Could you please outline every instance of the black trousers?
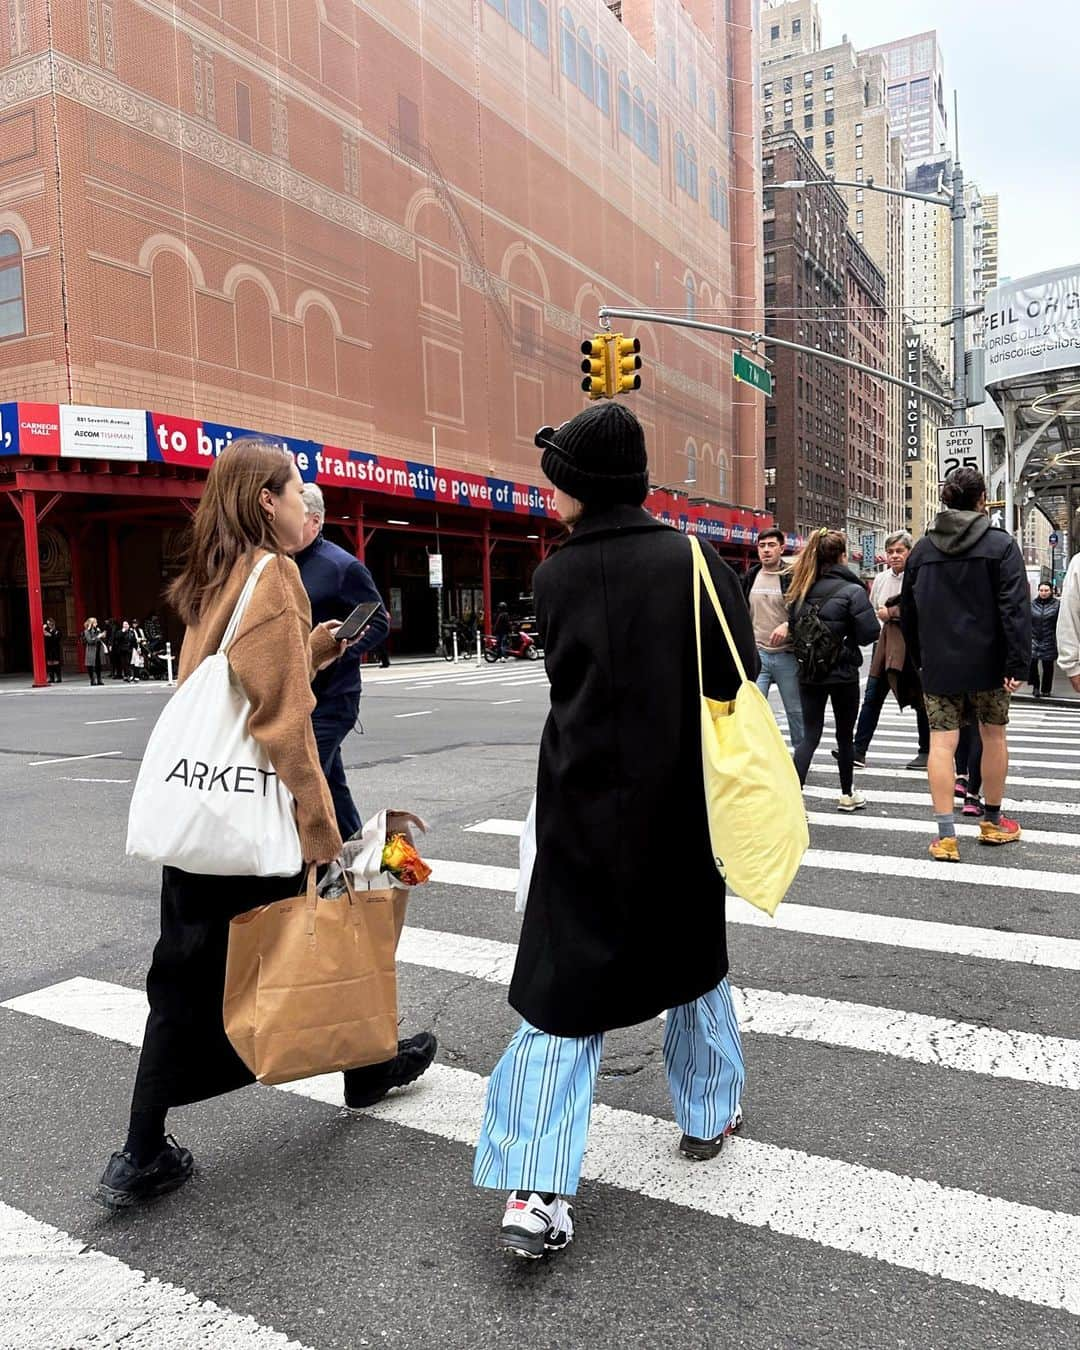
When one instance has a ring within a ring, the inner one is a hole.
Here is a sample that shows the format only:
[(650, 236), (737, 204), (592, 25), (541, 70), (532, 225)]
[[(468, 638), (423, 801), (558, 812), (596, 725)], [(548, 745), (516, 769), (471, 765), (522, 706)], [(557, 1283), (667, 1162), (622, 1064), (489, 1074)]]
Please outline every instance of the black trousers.
[(822, 737), (827, 706), (831, 702), (835, 718), (839, 773), (842, 793), (850, 796), (853, 786), (854, 764), (853, 735), (859, 711), (859, 684), (857, 680), (834, 685), (800, 685), (804, 722), (804, 740), (794, 749), (794, 761), (799, 777), (800, 784), (805, 784), (811, 763)]
[(331, 791), (338, 828), (343, 840), (347, 840), (362, 828), (362, 821), (348, 786), (341, 753), (342, 743), (356, 725), (359, 711), (359, 694), (319, 701), (312, 716), (313, 725), (321, 765)]
[(1041, 659), (1037, 658), (1032, 660), (1029, 672), (1029, 682), (1036, 690), (1040, 690), (1040, 665), (1041, 667), (1041, 693), (1048, 696), (1052, 691), (1054, 679), (1054, 671), (1055, 661), (1051, 659)]

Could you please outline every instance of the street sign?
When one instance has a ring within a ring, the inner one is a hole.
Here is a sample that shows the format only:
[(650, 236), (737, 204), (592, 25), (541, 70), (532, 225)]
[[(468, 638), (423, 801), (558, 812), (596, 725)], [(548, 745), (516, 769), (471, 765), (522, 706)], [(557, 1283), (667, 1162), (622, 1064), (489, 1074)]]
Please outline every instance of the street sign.
[(441, 554), (435, 553), (428, 555), (429, 573), (429, 586), (441, 588), (443, 584), (443, 558)]
[(762, 392), (767, 396), (772, 396), (774, 386), (771, 374), (765, 369), (752, 362), (740, 352), (733, 350), (732, 359), (733, 376), (737, 381), (746, 382)]
[(938, 477), (941, 482), (954, 470), (960, 467), (974, 467), (986, 477), (987, 471), (984, 428), (980, 426), (939, 427), (937, 434)]
[(1051, 531), (1048, 537), (1048, 543), (1051, 548), (1055, 548), (1060, 542), (1060, 535), (1055, 531)]
[(861, 536), (862, 556), (863, 567), (867, 569), (871, 568), (875, 565), (876, 557), (876, 533), (867, 532)]

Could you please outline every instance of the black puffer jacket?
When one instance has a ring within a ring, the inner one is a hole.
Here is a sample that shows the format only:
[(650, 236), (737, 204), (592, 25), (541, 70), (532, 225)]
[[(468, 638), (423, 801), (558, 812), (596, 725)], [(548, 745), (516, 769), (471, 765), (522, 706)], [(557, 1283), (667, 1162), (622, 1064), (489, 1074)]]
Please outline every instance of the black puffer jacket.
[(1032, 660), (1052, 661), (1057, 659), (1058, 651), (1056, 636), (1057, 623), (1060, 610), (1060, 601), (1053, 597), (1045, 601), (1037, 597), (1032, 602)]
[[(860, 648), (876, 641), (881, 630), (865, 589), (853, 572), (840, 564), (826, 567), (807, 595), (806, 601), (818, 608), (820, 619), (844, 642), (844, 650), (839, 660), (827, 677), (819, 682), (822, 687), (857, 682), (862, 659)], [(793, 623), (798, 610), (796, 603), (789, 606), (789, 620)]]

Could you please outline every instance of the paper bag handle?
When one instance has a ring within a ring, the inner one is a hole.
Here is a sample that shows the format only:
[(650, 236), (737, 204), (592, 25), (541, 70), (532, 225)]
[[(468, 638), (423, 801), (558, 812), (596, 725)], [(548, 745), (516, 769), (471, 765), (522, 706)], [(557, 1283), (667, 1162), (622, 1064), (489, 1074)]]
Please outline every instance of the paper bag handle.
[(735, 643), (697, 539), (692, 534), (689, 538), (693, 567), (693, 601), (700, 694), (704, 697), (702, 641), (700, 608), (701, 604), (701, 587), (703, 583), (722, 630), (741, 683), (748, 683), (748, 678), (742, 660)]
[(305, 893), (306, 897), (305, 902), (306, 921), (305, 926), (306, 935), (314, 938), (318, 898), (316, 883), (317, 871), (317, 864), (313, 862), (308, 867)]

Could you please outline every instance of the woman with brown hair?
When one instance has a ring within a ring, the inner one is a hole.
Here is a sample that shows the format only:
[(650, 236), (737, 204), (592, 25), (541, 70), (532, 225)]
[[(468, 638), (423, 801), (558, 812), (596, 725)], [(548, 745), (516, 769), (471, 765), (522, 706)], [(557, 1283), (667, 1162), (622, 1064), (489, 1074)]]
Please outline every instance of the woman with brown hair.
[(840, 531), (823, 528), (813, 533), (795, 562), (788, 589), (789, 625), (798, 664), (804, 723), (803, 741), (794, 748), (794, 762), (803, 785), (824, 730), (825, 710), (831, 701), (836, 725), (837, 757), (841, 788), (838, 809), (848, 813), (865, 807), (865, 799), (853, 789), (854, 757), (853, 736), (859, 709), (859, 671), (862, 661), (860, 647), (875, 642), (880, 628), (864, 587), (848, 568), (846, 538)]
[[(311, 627), (311, 609), (296, 566), (288, 554), (300, 545), (305, 514), (301, 478), (291, 455), (282, 447), (246, 437), (225, 448), (211, 470), (195, 517), (186, 565), (169, 589), (169, 598), (187, 627), (178, 663), (181, 684), (220, 645), (241, 592), (254, 567), (269, 554), (227, 654), (231, 671), (251, 704), (249, 731), (266, 749), (275, 770), (294, 799), (304, 864), (330, 862), (342, 848), (328, 786), (321, 770), (311, 722), (313, 673), (338, 658), (345, 645), (335, 640), (336, 622)], [(225, 1036), (222, 1007), (229, 923), (240, 912), (299, 893), (301, 878), (193, 875), (167, 865), (163, 870), (160, 934), (147, 980), (150, 1009), (134, 1087), (128, 1136), (122, 1151), (113, 1154), (97, 1189), (97, 1199), (109, 1209), (124, 1208), (178, 1187), (192, 1174), (193, 1155), (165, 1134), (166, 1112), (173, 1107), (211, 1097), (255, 1081)]]

